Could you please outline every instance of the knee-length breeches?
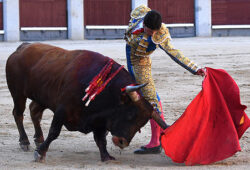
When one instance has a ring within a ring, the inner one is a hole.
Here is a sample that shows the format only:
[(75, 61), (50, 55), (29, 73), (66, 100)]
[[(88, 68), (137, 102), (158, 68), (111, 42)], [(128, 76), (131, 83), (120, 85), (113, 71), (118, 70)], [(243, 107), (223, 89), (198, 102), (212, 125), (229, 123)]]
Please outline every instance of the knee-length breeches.
[(128, 44), (126, 47), (127, 61), (127, 66), (130, 73), (136, 81), (136, 82), (140, 84), (149, 83), (145, 87), (141, 89), (141, 91), (146, 100), (150, 102), (159, 113), (160, 115), (162, 112), (160, 104), (160, 99), (156, 93), (154, 81), (151, 72), (151, 59), (148, 57), (141, 57), (138, 59), (134, 60), (135, 57), (139, 58), (136, 56), (131, 56), (131, 48)]

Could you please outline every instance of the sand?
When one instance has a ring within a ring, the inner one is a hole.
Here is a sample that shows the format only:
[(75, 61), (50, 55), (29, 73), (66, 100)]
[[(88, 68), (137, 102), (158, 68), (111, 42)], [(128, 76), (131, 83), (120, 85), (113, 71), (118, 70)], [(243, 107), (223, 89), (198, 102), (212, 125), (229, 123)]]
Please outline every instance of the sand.
[[(86, 135), (79, 132), (70, 132), (63, 128), (59, 137), (50, 146), (45, 163), (40, 163), (34, 162), (33, 154), (35, 146), (33, 140), (34, 130), (29, 113), (28, 105), (30, 101), (27, 102), (24, 119), (24, 125), (30, 141), (32, 149), (28, 152), (24, 152), (20, 149), (18, 140), (19, 138), (18, 131), (12, 114), (13, 102), (7, 87), (5, 75), (5, 65), (8, 57), (22, 42), (9, 43), (1, 42), (0, 45), (0, 169), (101, 169), (203, 169), (236, 169), (238, 170), (250, 168), (250, 130), (248, 129), (240, 140), (242, 151), (227, 159), (210, 165), (196, 166), (189, 167), (182, 164), (173, 163), (164, 153), (153, 155), (134, 155), (133, 151), (148, 142), (150, 138), (150, 123), (141, 129), (141, 133), (137, 133), (128, 147), (122, 150), (114, 146), (111, 140), (111, 135), (107, 136), (108, 143), (107, 148), (109, 152), (112, 156), (116, 157), (116, 161), (101, 162), (100, 159), (99, 151), (94, 141), (92, 133)], [(224, 37), (198, 38), (177, 38), (172, 41), (175, 47), (181, 50), (184, 54), (197, 63), (202, 66), (224, 69), (234, 78), (240, 89), (242, 105), (243, 104), (250, 108), (250, 37)], [(178, 119), (192, 100), (201, 90), (202, 78), (198, 76), (193, 75), (178, 65), (166, 54), (162, 50), (158, 49), (151, 56), (153, 61), (152, 70), (153, 76), (155, 80), (157, 90), (162, 100), (164, 115), (167, 123), (171, 124)], [(62, 41), (48, 41), (42, 42), (69, 49), (85, 49), (95, 51), (103, 54), (112, 58), (120, 64), (126, 65), (125, 48), (124, 50), (125, 42), (122, 40), (93, 40), (75, 41), (66, 40)], [(46, 110), (42, 120), (42, 128), (46, 137), (54, 114), (50, 110)], [(249, 108), (246, 112), (250, 118)]]

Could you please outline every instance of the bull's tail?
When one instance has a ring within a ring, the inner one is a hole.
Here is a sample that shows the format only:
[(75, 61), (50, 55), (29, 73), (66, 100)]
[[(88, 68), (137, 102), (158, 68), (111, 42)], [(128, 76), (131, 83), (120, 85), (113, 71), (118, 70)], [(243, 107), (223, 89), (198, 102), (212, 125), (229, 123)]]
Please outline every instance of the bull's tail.
[(21, 83), (23, 79), (22, 72), (18, 66), (18, 61), (16, 58), (16, 56), (19, 56), (22, 50), (30, 44), (31, 43), (21, 43), (23, 44), (19, 45), (15, 51), (15, 52), (12, 53), (7, 60), (5, 69), (6, 73), (6, 79), (8, 87), (13, 97), (14, 93), (21, 93), (22, 91), (22, 89), (20, 89), (22, 85), (22, 83)]

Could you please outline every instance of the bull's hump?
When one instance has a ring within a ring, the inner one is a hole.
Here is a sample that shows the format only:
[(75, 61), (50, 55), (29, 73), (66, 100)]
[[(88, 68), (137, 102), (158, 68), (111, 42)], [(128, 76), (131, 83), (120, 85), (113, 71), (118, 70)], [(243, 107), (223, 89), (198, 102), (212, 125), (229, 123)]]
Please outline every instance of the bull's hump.
[(34, 64), (36, 63), (40, 65), (47, 64), (53, 66), (53, 65), (56, 66), (66, 65), (68, 63), (75, 57), (75, 53), (77, 53), (77, 51), (70, 51), (57, 47), (56, 47), (49, 45), (37, 43), (36, 44), (32, 44), (29, 49), (26, 50), (26, 52), (28, 60), (32, 60), (34, 61), (33, 65)]

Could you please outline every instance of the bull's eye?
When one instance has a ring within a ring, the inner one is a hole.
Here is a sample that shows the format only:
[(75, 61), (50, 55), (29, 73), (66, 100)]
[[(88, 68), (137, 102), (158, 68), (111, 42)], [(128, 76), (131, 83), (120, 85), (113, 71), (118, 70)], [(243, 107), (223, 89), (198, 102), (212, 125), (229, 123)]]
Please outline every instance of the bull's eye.
[(120, 139), (119, 141), (122, 146), (123, 144), (123, 140)]

